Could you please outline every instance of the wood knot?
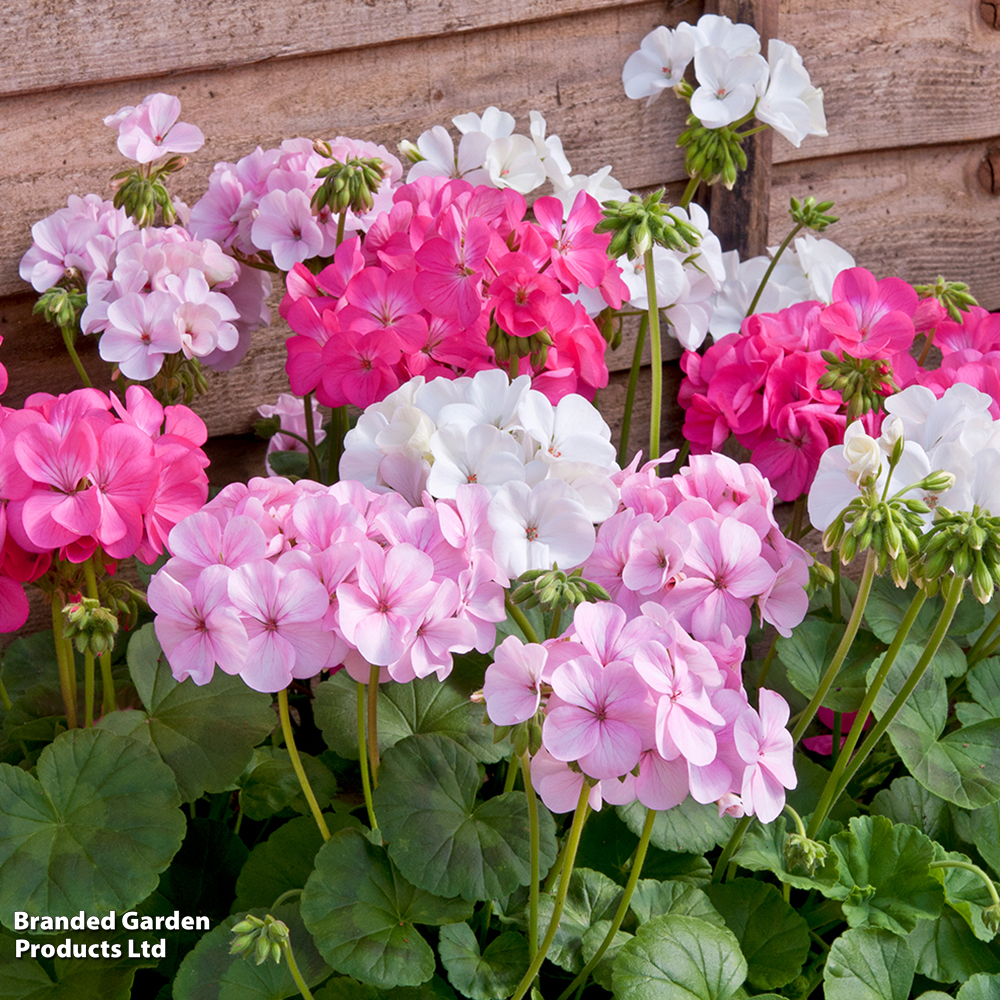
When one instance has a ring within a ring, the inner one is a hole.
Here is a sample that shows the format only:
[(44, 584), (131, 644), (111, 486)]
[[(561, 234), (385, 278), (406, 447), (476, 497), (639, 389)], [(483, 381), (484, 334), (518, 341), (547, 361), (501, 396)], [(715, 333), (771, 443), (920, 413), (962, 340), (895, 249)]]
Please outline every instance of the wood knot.
[(995, 0), (980, 0), (979, 5), (979, 11), (981, 19), (987, 27), (996, 30), (1000, 30), (1000, 3)]
[(995, 195), (1000, 195), (1000, 148), (992, 147), (987, 150), (977, 169), (977, 180), (982, 190), (988, 194)]

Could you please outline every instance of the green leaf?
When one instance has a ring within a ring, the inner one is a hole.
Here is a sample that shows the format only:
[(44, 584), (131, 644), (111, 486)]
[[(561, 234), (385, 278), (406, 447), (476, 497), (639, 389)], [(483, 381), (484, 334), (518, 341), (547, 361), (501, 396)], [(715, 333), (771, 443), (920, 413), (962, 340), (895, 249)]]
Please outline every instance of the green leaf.
[[(992, 905), (992, 898), (983, 880), (975, 873), (958, 867), (935, 869), (935, 874), (943, 879), (947, 904), (961, 915), (975, 935), (981, 941), (988, 942), (993, 940), (996, 933), (985, 925), (982, 915), (984, 910)], [(946, 860), (971, 863), (971, 858), (958, 852), (947, 852), (939, 845), (935, 843), (935, 861)]]
[[(590, 976), (595, 982), (611, 993), (613, 987), (613, 965), (619, 951), (635, 935), (619, 929), (597, 964), (591, 971)], [(611, 927), (612, 920), (601, 920), (586, 930), (581, 940), (582, 957), (585, 963), (589, 963), (602, 945)]]
[(268, 463), (275, 474), (280, 476), (302, 478), (307, 474), (309, 463), (309, 455), (305, 452), (288, 450), (272, 452), (268, 457)]
[(155, 888), (159, 877), (181, 845), (185, 826), (173, 773), (154, 751), (134, 740), (99, 730), (73, 730), (58, 737), (38, 758), (37, 778), (7, 764), (0, 764), (0, 881), (4, 885), (0, 905), (0, 920), (10, 927), (17, 909), (31, 914), (74, 915), (83, 910), (92, 914), (132, 908)]
[[(574, 867), (561, 920), (548, 954), (548, 959), (568, 972), (577, 973), (583, 968), (582, 939), (589, 928), (603, 921), (609, 926), (623, 895), (623, 889), (608, 877), (592, 870)], [(539, 896), (538, 912), (539, 924), (539, 940), (543, 937), (554, 911), (555, 893), (544, 893)], [(526, 918), (518, 921), (527, 926)]]
[(933, 840), (939, 840), (951, 831), (951, 822), (948, 802), (926, 789), (909, 775), (894, 780), (889, 788), (883, 788), (875, 796), (871, 805), (871, 814), (884, 816), (894, 823), (906, 823), (919, 829)]
[(907, 1000), (916, 970), (916, 960), (906, 940), (888, 931), (874, 928), (851, 928), (835, 940), (828, 955), (824, 972), (825, 993), (827, 1000)]
[(528, 945), (523, 936), (513, 930), (503, 933), (489, 944), (482, 954), (475, 935), (467, 923), (458, 923), (441, 927), (438, 950), (450, 982), (461, 994), (474, 1000), (502, 1000), (516, 988), (529, 964)]
[[(811, 815), (818, 804), (831, 773), (828, 769), (815, 761), (805, 753), (795, 752), (793, 760), (797, 781), (796, 788), (786, 794), (786, 802), (802, 816)], [(848, 796), (841, 796), (831, 809), (830, 818), (845, 824), (854, 815), (858, 815), (858, 809), (853, 799)]]
[(962, 986), (957, 993), (956, 1000), (1000, 1000), (1000, 976), (981, 973), (969, 978)]
[(767, 990), (785, 986), (798, 976), (809, 954), (810, 942), (807, 923), (791, 907), (773, 885), (740, 877), (725, 883), (709, 885), (704, 892), (736, 937), (747, 963), (747, 982), (756, 989)]
[(852, 818), (849, 829), (833, 836), (829, 843), (839, 859), (840, 883), (827, 894), (841, 900), (845, 916), (851, 927), (869, 926), (882, 928), (897, 934), (906, 934), (914, 928), (919, 919), (938, 917), (945, 899), (942, 886), (927, 867), (934, 858), (934, 843), (916, 828), (903, 824), (893, 824), (883, 816)]
[[(455, 657), (456, 664), (450, 676), (442, 682), (434, 676), (401, 684), (380, 684), (378, 699), (378, 740), (380, 751), (384, 751), (406, 737), (417, 734), (437, 734), (450, 737), (483, 763), (493, 763), (510, 754), (509, 742), (494, 743), (494, 726), (483, 724), (485, 706), (470, 701), (469, 695), (482, 685), (482, 670), (468, 657)], [(357, 731), (357, 684), (343, 670), (316, 687), (314, 715), (329, 747), (342, 757), (354, 760), (358, 758)]]
[(1000, 973), (1000, 959), (990, 946), (977, 939), (963, 917), (951, 907), (945, 907), (938, 920), (921, 920), (907, 938), (917, 961), (917, 972), (941, 983), (963, 982), (976, 973)]
[(378, 989), (361, 983), (349, 977), (336, 977), (330, 980), (320, 989), (314, 993), (314, 1000), (456, 1000), (456, 995), (447, 982), (436, 975), (431, 980), (414, 987), (398, 987), (391, 989)]
[[(68, 968), (54, 968), (50, 960), (44, 964), (29, 954), (16, 955), (16, 939), (3, 933), (0, 937), (0, 1000), (109, 1000), (130, 1000), (136, 966), (120, 965), (107, 960), (80, 960)], [(56, 960), (56, 965), (67, 966), (63, 960)], [(49, 943), (64, 944), (63, 938)]]
[[(877, 577), (865, 608), (865, 620), (878, 638), (887, 644), (894, 639), (916, 590), (912, 580), (905, 589), (896, 588), (889, 577)], [(952, 636), (962, 636), (981, 627), (983, 619), (983, 607), (976, 601), (962, 600), (949, 631), (935, 655), (934, 668), (943, 677), (961, 676), (966, 670), (966, 661), (959, 645)], [(907, 637), (906, 643), (924, 649), (927, 644), (943, 610), (943, 601), (939, 595), (925, 601)]]
[(765, 826), (755, 820), (748, 829), (734, 859), (739, 865), (752, 871), (771, 871), (783, 882), (797, 888), (808, 889), (818, 889), (823, 895), (830, 896), (836, 891), (839, 883), (839, 867), (836, 852), (828, 851), (822, 865), (811, 875), (803, 868), (788, 869), (784, 853), (784, 845), (787, 838), (785, 816), (781, 816)]
[(621, 948), (614, 963), (613, 976), (615, 1000), (730, 1000), (745, 980), (747, 966), (733, 933), (693, 917), (670, 914), (652, 919), (639, 928), (637, 935)]
[[(526, 798), (522, 792), (511, 791), (476, 805), (475, 796), (481, 780), (476, 759), (454, 741), (438, 734), (409, 736), (385, 752), (379, 787), (374, 792), (374, 807), (392, 859), (406, 878), (424, 890), (448, 897), (459, 895), (469, 900), (486, 900), (506, 896), (529, 881), (530, 831)], [(539, 802), (540, 850), (540, 873), (544, 877), (556, 858), (555, 825), (550, 813)]]
[[(258, 966), (252, 955), (247, 958), (229, 953), (233, 939), (231, 928), (247, 914), (241, 912), (229, 917), (203, 936), (195, 948), (184, 958), (175, 980), (173, 994), (174, 1000), (282, 1000), (300, 995), (284, 957), (279, 965), (269, 960)], [(291, 946), (302, 977), (310, 987), (322, 982), (331, 972), (319, 954), (304, 926), (299, 911), (299, 903), (295, 901), (281, 906), (271, 912), (274, 917), (284, 922), (289, 928)], [(259, 909), (250, 912), (262, 918), (270, 911)]]
[(473, 907), (465, 901), (442, 899), (409, 884), (390, 861), (385, 849), (372, 844), (355, 828), (336, 832), (316, 855), (316, 867), (308, 880), (301, 899), (303, 918), (322, 955), (335, 969), (368, 984), (381, 988), (405, 985), (416, 986), (431, 978), (435, 965), (433, 952), (414, 924), (443, 925), (470, 918)]
[[(991, 720), (964, 727), (938, 739), (947, 722), (948, 700), (945, 680), (932, 668), (923, 675), (909, 698), (889, 726), (888, 733), (895, 749), (916, 780), (928, 790), (953, 804), (972, 809), (982, 807), (1000, 799), (1000, 726)], [(921, 652), (919, 648), (906, 644), (902, 648), (876, 699), (873, 710), (880, 717), (912, 671)]]
[(970, 812), (967, 837), (974, 845), (995, 874), (1000, 874), (1000, 841), (997, 836), (997, 832), (1000, 828), (1000, 802)]
[[(665, 851), (698, 854), (703, 854), (728, 840), (736, 822), (729, 816), (718, 817), (718, 807), (713, 803), (703, 805), (688, 797), (679, 805), (669, 810), (657, 812), (650, 840), (652, 845)], [(636, 801), (629, 805), (617, 807), (617, 813), (636, 836), (640, 835), (646, 818), (646, 807)]]
[(973, 699), (994, 718), (1000, 717), (1000, 657), (992, 657), (975, 665), (968, 673), (965, 680), (966, 686)]
[(650, 879), (638, 879), (629, 905), (640, 925), (657, 916), (673, 913), (695, 917), (720, 927), (725, 927), (726, 923), (705, 892), (694, 886), (678, 881), (661, 881)]
[[(252, 767), (240, 777), (240, 807), (250, 820), (263, 820), (289, 807), (303, 814), (310, 813), (310, 807), (304, 795), (287, 750), (270, 746), (252, 750)], [(336, 778), (318, 758), (300, 752), (299, 756), (320, 809), (329, 805), (337, 790)]]
[[(808, 698), (812, 698), (846, 630), (846, 625), (807, 617), (794, 631), (790, 637), (779, 637), (777, 641), (777, 654), (786, 667), (788, 679), (797, 690)], [(865, 674), (874, 657), (885, 649), (885, 644), (869, 632), (861, 630), (857, 635), (833, 685), (821, 704), (832, 711), (853, 712), (859, 709), (867, 689)]]
[(270, 696), (250, 689), (240, 678), (216, 671), (209, 683), (199, 688), (190, 678), (180, 684), (174, 679), (150, 623), (132, 637), (128, 647), (129, 671), (147, 712), (117, 712), (105, 717), (99, 725), (121, 735), (131, 735), (151, 743), (174, 772), (183, 801), (193, 801), (206, 792), (214, 793), (229, 789), (251, 759), (252, 748), (270, 732), (275, 722)]
[[(313, 870), (315, 854), (325, 842), (312, 816), (295, 817), (274, 831), (267, 840), (253, 849), (236, 882), (236, 908), (270, 907), (279, 896), (291, 889), (302, 889)], [(327, 813), (324, 818), (332, 832), (350, 826), (360, 828), (360, 823), (353, 817)]]

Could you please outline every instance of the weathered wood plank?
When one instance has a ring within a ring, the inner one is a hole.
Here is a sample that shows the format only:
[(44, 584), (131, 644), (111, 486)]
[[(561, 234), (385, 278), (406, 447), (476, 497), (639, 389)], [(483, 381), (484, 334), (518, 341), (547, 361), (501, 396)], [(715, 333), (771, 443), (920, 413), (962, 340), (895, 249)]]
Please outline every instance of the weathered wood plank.
[(993, 310), (1000, 309), (1000, 241), (997, 236), (1000, 219), (1000, 198), (983, 191), (976, 174), (987, 149), (980, 142), (932, 148), (887, 151), (775, 166), (771, 208), (771, 245), (779, 242), (791, 228), (787, 212), (790, 196), (835, 200), (833, 212), (841, 219), (825, 233), (852, 253), (859, 263), (881, 276), (896, 275), (916, 284), (932, 281), (939, 275), (968, 282), (983, 307)]
[[(575, 171), (590, 173), (610, 163), (621, 182), (635, 188), (684, 177), (682, 160), (672, 138), (684, 127), (681, 102), (664, 102), (665, 114), (644, 116), (642, 104), (625, 98), (620, 79), (621, 67), (640, 39), (663, 18), (662, 4), (642, 4), (605, 9), (542, 23), (511, 26), (483, 32), (179, 76), (166, 88), (182, 98), (184, 120), (199, 125), (209, 141), (176, 178), (175, 192), (191, 203), (202, 194), (215, 161), (238, 159), (258, 146), (275, 147), (283, 138), (345, 134), (385, 143), (392, 151), (401, 138), (414, 139), (430, 125), (448, 123), (454, 115), (495, 104), (516, 115), (519, 130), (527, 134), (529, 110), (538, 109), (547, 119), (550, 133), (560, 134)], [(49, 92), (0, 99), (0, 192), (0, 297), (23, 290), (16, 266), (30, 244), (30, 225), (63, 205), (69, 193), (108, 192), (109, 177), (123, 167), (111, 130), (102, 125), (103, 116), (165, 84), (145, 81), (77, 88), (55, 100)], [(693, 1), (670, 10), (671, 23), (698, 18), (702, 4)]]
[[(249, 5), (238, 0), (216, 0), (209, 4), (192, 4), (186, 0), (74, 0), (60, 4), (23, 0), (13, 0), (0, 17), (0, 50), (5, 53), (4, 73), (0, 81), (0, 95), (124, 79), (171, 76), (181, 72), (236, 66), (269, 60), (371, 47), (388, 43), (464, 33), (498, 26), (549, 19), (604, 8), (643, 4), (649, 0), (509, 0), (488, 5), (474, 0), (285, 0)], [(45, 38), (45, 45), (23, 45), (24, 38)]]

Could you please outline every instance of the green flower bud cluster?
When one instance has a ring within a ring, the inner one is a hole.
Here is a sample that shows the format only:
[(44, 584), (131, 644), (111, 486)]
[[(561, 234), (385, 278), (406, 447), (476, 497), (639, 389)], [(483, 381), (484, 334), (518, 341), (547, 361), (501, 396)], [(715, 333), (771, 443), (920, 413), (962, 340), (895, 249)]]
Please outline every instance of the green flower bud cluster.
[(962, 312), (968, 312), (970, 307), (978, 305), (977, 301), (968, 291), (969, 285), (963, 282), (956, 282), (946, 281), (943, 276), (939, 275), (935, 283), (926, 285), (913, 285), (914, 289), (921, 298), (936, 298), (946, 310), (952, 320), (959, 323), (963, 322)]
[(834, 205), (833, 201), (816, 202), (814, 197), (808, 196), (803, 203), (793, 196), (791, 199), (790, 215), (793, 221), (803, 227), (819, 233), (824, 231), (829, 225), (839, 221), (839, 217), (826, 214)]
[(796, 832), (792, 832), (787, 837), (783, 848), (784, 858), (789, 871), (799, 867), (804, 868), (811, 877), (825, 860), (828, 852), (827, 846), (820, 842), (812, 840), (806, 836)]
[(827, 371), (818, 381), (819, 388), (840, 392), (847, 409), (847, 422), (852, 422), (868, 412), (881, 410), (883, 397), (898, 391), (889, 362), (878, 359), (857, 359), (845, 353), (842, 359), (833, 351), (823, 350), (821, 356), (827, 364)]
[(64, 623), (63, 636), (72, 640), (78, 651), (82, 653), (89, 650), (95, 657), (112, 651), (119, 626), (117, 617), (112, 611), (102, 607), (99, 600), (91, 598), (82, 598), (63, 607)]
[(75, 341), (78, 330), (78, 318), (87, 304), (87, 295), (78, 270), (70, 267), (60, 283), (50, 288), (41, 294), (33, 309), (33, 314), (41, 314), (46, 321), (62, 329), (71, 331)]
[(496, 319), (492, 317), (486, 336), (487, 344), (492, 348), (498, 366), (507, 368), (512, 358), (529, 357), (531, 365), (537, 368), (545, 365), (549, 347), (553, 346), (554, 342), (547, 329), (543, 328), (529, 337), (517, 337), (508, 333), (497, 324)]
[(148, 167), (141, 166), (121, 171), (113, 177), (113, 183), (116, 188), (113, 201), (116, 208), (124, 208), (140, 228), (152, 225), (155, 221), (157, 209), (161, 211), (163, 225), (172, 225), (176, 220), (177, 214), (165, 184), (165, 178), (185, 166), (188, 161), (188, 157), (175, 155), (147, 174)]
[(995, 935), (1000, 929), (1000, 904), (992, 904), (991, 906), (984, 908), (981, 915), (984, 926)]
[(654, 244), (685, 253), (699, 245), (701, 238), (699, 230), (687, 221), (670, 213), (668, 204), (663, 203), (664, 188), (643, 197), (632, 195), (627, 202), (610, 201), (606, 203), (603, 212), (604, 218), (594, 227), (597, 233), (614, 233), (606, 253), (613, 259), (627, 253), (630, 260), (643, 256)]
[(826, 551), (837, 549), (842, 563), (849, 564), (857, 553), (871, 549), (877, 559), (876, 568), (880, 575), (890, 568), (893, 579), (898, 586), (905, 586), (910, 574), (910, 563), (919, 553), (924, 523), (921, 516), (931, 509), (922, 501), (905, 499), (898, 497), (885, 501), (880, 499), (877, 487), (873, 484), (865, 494), (854, 499), (824, 532), (823, 541)]
[(741, 144), (743, 139), (733, 129), (726, 127), (714, 129), (705, 127), (693, 114), (688, 117), (688, 127), (677, 139), (677, 146), (685, 149), (685, 169), (689, 177), (699, 177), (711, 185), (721, 180), (727, 189), (733, 189), (739, 171), (747, 169), (747, 158)]
[(253, 952), (258, 967), (269, 959), (280, 965), (282, 950), (290, 945), (289, 929), (286, 924), (268, 914), (262, 919), (248, 913), (245, 918), (234, 925), (232, 929), (233, 939), (230, 951), (231, 955), (239, 954), (245, 959)]
[(819, 560), (814, 558), (812, 563), (809, 568), (809, 580), (806, 587), (807, 593), (810, 597), (818, 591), (831, 586), (834, 582), (834, 574), (832, 569), (824, 563)]
[[(521, 757), (527, 751), (533, 758), (542, 747), (542, 729), (543, 719), (540, 712), (531, 718), (515, 725), (495, 726), (494, 743), (499, 743), (509, 735), (513, 752), (517, 757)], [(483, 719), (485, 724), (489, 719)]]
[[(374, 194), (385, 180), (385, 166), (380, 158), (351, 157), (344, 162), (336, 160), (329, 166), (319, 170), (316, 176), (324, 182), (313, 196), (311, 202), (314, 211), (319, 212), (327, 207), (336, 215), (350, 208), (355, 214), (364, 214), (374, 207)], [(329, 145), (317, 143), (317, 151), (329, 156)]]
[(973, 592), (981, 603), (988, 603), (992, 598), (995, 586), (1000, 584), (1000, 517), (994, 517), (976, 505), (972, 511), (953, 512), (940, 505), (935, 508), (935, 522), (924, 538), (922, 576), (926, 586), (935, 590), (940, 578), (951, 570), (958, 577), (971, 579)]
[(202, 395), (208, 392), (208, 383), (197, 357), (187, 358), (181, 353), (166, 355), (160, 371), (148, 385), (150, 392), (164, 406), (182, 403), (189, 406), (196, 395)]
[(511, 600), (517, 604), (523, 604), (528, 609), (538, 606), (549, 613), (557, 608), (570, 607), (586, 602), (609, 601), (611, 595), (597, 583), (583, 579), (579, 568), (568, 574), (553, 566), (553, 570), (530, 570), (520, 576), (511, 593)]

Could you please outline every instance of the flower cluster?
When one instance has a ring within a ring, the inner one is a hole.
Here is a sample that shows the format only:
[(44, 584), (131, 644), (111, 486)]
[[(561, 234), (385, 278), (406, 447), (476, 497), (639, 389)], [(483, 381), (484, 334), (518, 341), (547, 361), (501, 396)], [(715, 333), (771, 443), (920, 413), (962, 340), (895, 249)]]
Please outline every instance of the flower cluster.
[(327, 205), (314, 214), (311, 201), (322, 183), (317, 173), (331, 165), (360, 157), (380, 159), (383, 166), (383, 182), (373, 194), (374, 204), (370, 211), (359, 215), (348, 209), (343, 232), (366, 231), (377, 216), (391, 207), (393, 190), (402, 178), (402, 163), (383, 146), (342, 136), (320, 148), (312, 140), (300, 137), (283, 141), (278, 149), (258, 149), (234, 163), (218, 162), (209, 178), (207, 193), (191, 208), (190, 229), (199, 239), (213, 241), (239, 255), (257, 260), (262, 252), (280, 271), (290, 271), (294, 265), (312, 258), (330, 258), (338, 244), (338, 216)]
[(531, 569), (574, 569), (590, 555), (594, 544), (594, 525), (615, 512), (620, 498), (611, 476), (618, 469), (608, 427), (594, 407), (578, 395), (565, 396), (555, 406), (522, 375), (510, 383), (504, 372), (483, 371), (471, 378), (426, 380), (417, 377), (380, 403), (369, 407), (346, 437), (340, 475), (358, 480), (374, 491), (394, 490), (416, 506), (425, 490), (433, 497), (456, 498), (465, 484), (476, 483), (485, 491), (492, 555), (501, 572), (512, 579)]
[(622, 508), (600, 526), (594, 551), (584, 566), (584, 576), (603, 586), (630, 619), (647, 612), (652, 603), (660, 606), (696, 639), (710, 646), (737, 671), (752, 622), (752, 608), (786, 637), (806, 614), (808, 602), (805, 590), (812, 557), (782, 534), (773, 516), (774, 490), (754, 465), (740, 464), (722, 455), (692, 456), (689, 465), (670, 478), (657, 477), (654, 462), (636, 471), (637, 462), (614, 478), (621, 488)]
[(168, 542), (172, 557), (151, 581), (147, 595), (156, 617), (155, 630), (176, 677), (207, 684), (216, 663), (226, 673), (239, 674), (252, 689), (274, 693), (297, 679), (344, 665), (357, 680), (369, 681), (369, 664), (381, 667), (380, 680), (407, 681), (435, 673), (443, 679), (452, 669), (452, 652), (492, 649), (496, 622), (504, 619), (503, 594), (491, 559), (478, 540), (489, 533), (481, 487), (465, 486), (455, 501), (427, 501), (413, 509), (400, 496), (374, 494), (357, 482), (344, 481), (327, 488), (312, 482), (271, 478), (230, 485), (209, 503), (173, 528)]
[[(204, 422), (185, 406), (161, 407), (144, 388), (129, 387), (125, 404), (96, 390), (83, 389), (57, 397), (42, 393), (30, 396), (22, 410), (0, 409), (0, 577), (5, 607), (15, 609), (13, 629), (19, 627), (28, 613), (24, 595), (10, 583), (33, 581), (48, 569), (53, 557), (80, 564), (99, 551), (111, 561), (136, 556), (148, 564), (161, 553), (168, 533), (179, 520), (201, 507), (207, 495), (206, 457), (201, 448), (207, 437)], [(0, 628), (10, 631), (11, 620), (6, 613), (0, 619)]]
[(297, 336), (289, 339), (287, 369), (293, 391), (301, 395), (314, 390), (320, 403), (333, 407), (349, 403), (363, 408), (380, 400), (413, 376), (453, 378), (498, 365), (535, 375), (535, 387), (554, 400), (574, 391), (591, 398), (608, 380), (603, 337), (580, 300), (586, 293), (597, 299), (595, 312), (607, 305), (620, 306), (624, 287), (604, 252), (610, 237), (593, 233), (601, 214), (595, 200), (580, 193), (565, 220), (560, 202), (540, 197), (533, 206), (536, 223), (525, 219), (526, 201), (514, 191), (472, 186), (464, 180), (424, 178), (396, 189), (391, 210), (376, 217), (363, 240), (351, 238), (337, 248), (333, 262), (315, 275), (302, 265), (293, 266), (280, 310)]
[(797, 148), (807, 135), (827, 136), (821, 89), (814, 88), (796, 48), (775, 38), (769, 41), (767, 60), (761, 54), (761, 37), (750, 24), (734, 24), (727, 16), (703, 15), (695, 26), (683, 22), (673, 31), (661, 25), (643, 39), (639, 50), (627, 59), (622, 76), (626, 94), (632, 99), (648, 98), (651, 103), (667, 87), (682, 90), (685, 71), (693, 60), (698, 87), (688, 93), (692, 115), (707, 129), (719, 129), (746, 121), (752, 116), (772, 127)]
[[(842, 441), (847, 420), (842, 386), (826, 379), (829, 356), (879, 363), (877, 396), (913, 384), (927, 384), (939, 394), (961, 375), (997, 389), (1000, 385), (977, 361), (984, 353), (959, 351), (944, 376), (926, 371), (909, 352), (918, 333), (926, 333), (940, 324), (947, 327), (946, 342), (962, 343), (961, 325), (945, 320), (945, 310), (935, 298), (920, 299), (912, 286), (897, 278), (877, 279), (863, 267), (843, 269), (833, 281), (829, 304), (813, 300), (802, 301), (775, 313), (758, 313), (744, 319), (740, 332), (724, 336), (701, 356), (687, 351), (680, 363), (686, 374), (678, 399), (685, 411), (684, 434), (696, 452), (717, 450), (731, 433), (752, 453), (752, 460), (773, 484), (781, 501), (793, 500), (810, 489), (823, 452)], [(878, 413), (869, 418), (870, 429), (877, 431)], [(985, 323), (986, 345), (990, 342), (989, 323)], [(977, 326), (984, 318), (974, 316)]]
[(250, 330), (270, 319), (264, 301), (271, 287), (265, 274), (248, 268), (243, 269), (212, 240), (196, 240), (181, 226), (130, 230), (119, 237), (96, 264), (87, 281), (87, 303), (80, 320), (84, 334), (100, 333), (100, 352), (103, 359), (117, 363), (125, 376), (138, 380), (151, 379), (162, 367), (165, 356), (180, 353), (206, 366), (227, 370), (247, 353)]
[(497, 725), (517, 725), (542, 716), (542, 746), (532, 759), (532, 782), (549, 808), (560, 813), (575, 808), (584, 780), (591, 780), (590, 804), (640, 802), (654, 810), (671, 809), (690, 795), (699, 803), (718, 802), (721, 812), (739, 815), (754, 813), (766, 823), (783, 809), (785, 788), (795, 788), (791, 738), (785, 727), (790, 710), (779, 694), (761, 689), (758, 713), (748, 704), (741, 685), (708, 645), (690, 638), (669, 611), (650, 601), (639, 616), (629, 619), (621, 608), (610, 604), (580, 605), (567, 636), (541, 644), (523, 644), (515, 637), (507, 638), (495, 651), (495, 661), (487, 670), (483, 691), (490, 719)]

